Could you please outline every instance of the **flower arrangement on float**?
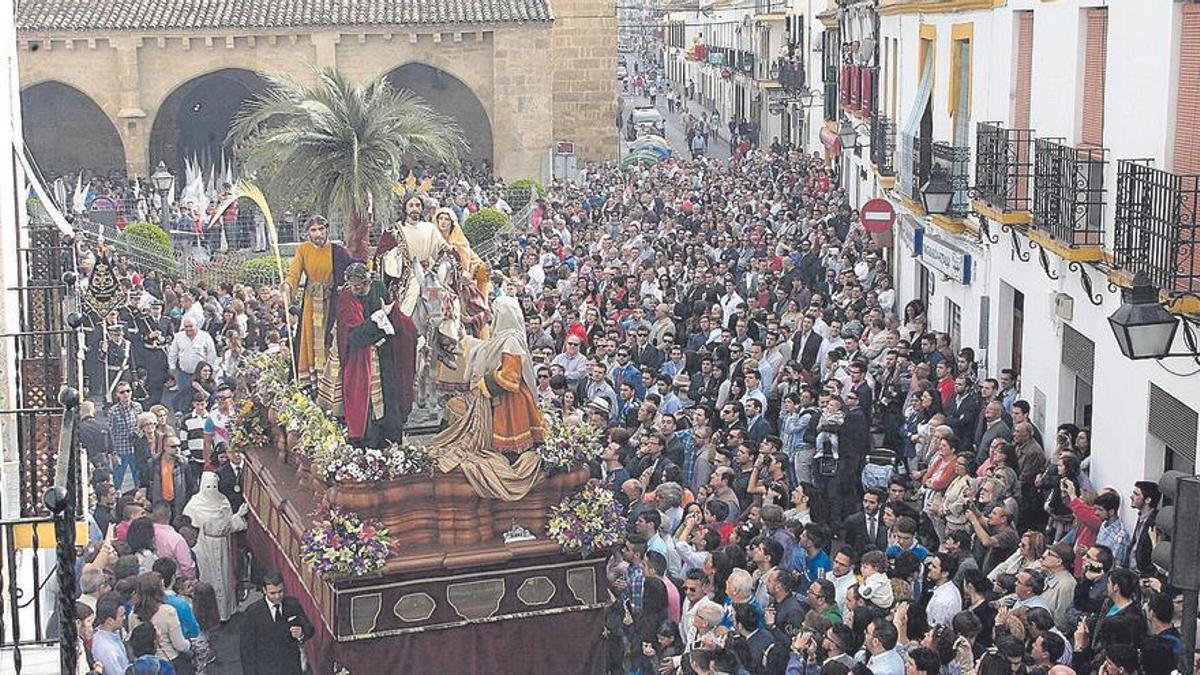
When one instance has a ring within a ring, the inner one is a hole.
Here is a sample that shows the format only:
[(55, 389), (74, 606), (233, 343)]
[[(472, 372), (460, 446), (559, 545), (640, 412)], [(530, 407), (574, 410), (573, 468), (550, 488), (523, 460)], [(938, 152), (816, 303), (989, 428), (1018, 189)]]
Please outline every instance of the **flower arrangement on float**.
[(295, 388), (291, 376), (291, 360), (288, 352), (279, 351), (275, 352), (246, 352), (239, 366), (239, 370), (253, 395), (263, 406), (280, 408), (281, 399), (286, 400)]
[(243, 450), (266, 446), (270, 440), (269, 435), (268, 422), (263, 412), (252, 399), (245, 399), (238, 403), (233, 421), (231, 426), (230, 441), (233, 447)]
[(380, 572), (389, 556), (394, 553), (395, 545), (388, 531), (378, 521), (360, 518), (357, 514), (333, 507), (316, 512), (313, 525), (303, 536), (301, 541), (302, 561), (311, 567), (315, 573), (324, 578), (371, 575)]
[(590, 483), (551, 508), (546, 530), (549, 537), (568, 552), (579, 553), (585, 558), (593, 551), (606, 549), (616, 544), (622, 537), (628, 522), (613, 491), (597, 483)]
[(561, 413), (555, 410), (542, 409), (546, 434), (544, 442), (538, 447), (538, 452), (541, 457), (544, 470), (550, 474), (567, 472), (599, 457), (602, 449), (601, 443), (602, 431), (585, 422), (579, 423), (569, 423), (563, 420)]
[(385, 481), (407, 476), (432, 473), (435, 462), (423, 446), (397, 443), (384, 448), (359, 448), (345, 444), (338, 445), (319, 467), (319, 474), (327, 481), (335, 483)]

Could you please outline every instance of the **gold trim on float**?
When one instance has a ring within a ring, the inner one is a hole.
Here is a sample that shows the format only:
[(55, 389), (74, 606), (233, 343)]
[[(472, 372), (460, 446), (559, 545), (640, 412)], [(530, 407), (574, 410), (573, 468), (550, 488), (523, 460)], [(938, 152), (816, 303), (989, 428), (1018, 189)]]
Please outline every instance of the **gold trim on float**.
[[(349, 621), (352, 632), (357, 635), (368, 634), (375, 630), (382, 605), (382, 593), (377, 593), (355, 596), (350, 599)], [(360, 628), (361, 623), (365, 623), (369, 614), (369, 627)], [(358, 604), (367, 605), (360, 610)]]
[(1032, 222), (1032, 216), (1029, 212), (1021, 211), (1007, 212), (999, 210), (982, 200), (974, 199), (971, 204), (973, 211), (983, 217), (1004, 225), (1027, 225)]
[(501, 602), (506, 592), (506, 584), (503, 578), (451, 584), (446, 586), (445, 591), (447, 600), (461, 618), (470, 621), (476, 621), (488, 618), (496, 614), (499, 610)]
[(522, 572), (556, 569), (570, 567), (592, 569), (590, 565), (581, 565), (579, 560), (541, 565), (534, 565), (518, 568), (507, 568), (500, 570), (474, 572), (442, 577), (431, 577), (406, 581), (340, 590), (334, 589), (340, 594), (350, 594), (364, 591), (383, 590), (415, 585), (423, 586), (432, 581), (438, 581), (442, 582), (474, 578), (492, 575), (499, 573), (510, 575)]
[(547, 604), (554, 598), (557, 592), (557, 587), (549, 577), (540, 575), (527, 578), (521, 583), (516, 592), (517, 598), (524, 604), (528, 606), (539, 606)]
[(428, 626), (385, 630), (368, 635), (357, 635), (345, 637), (334, 636), (337, 642), (352, 642), (367, 639), (419, 633), (455, 628), (471, 625), (494, 623), (507, 620), (528, 618), (602, 609), (607, 607), (609, 603), (594, 603), (589, 605), (573, 606), (543, 610), (538, 610), (499, 615), (477, 620), (466, 620), (450, 622)]
[(1054, 253), (1064, 260), (1083, 262), (1097, 262), (1103, 260), (1103, 245), (1090, 245), (1073, 247), (1063, 244), (1035, 228), (1029, 230), (1027, 235), (1031, 241)]
[[(398, 599), (393, 608), (393, 614), (400, 620), (411, 623), (427, 620), (436, 610), (437, 604), (433, 597), (424, 592), (416, 592), (407, 594)], [(403, 603), (406, 607), (402, 608)]]

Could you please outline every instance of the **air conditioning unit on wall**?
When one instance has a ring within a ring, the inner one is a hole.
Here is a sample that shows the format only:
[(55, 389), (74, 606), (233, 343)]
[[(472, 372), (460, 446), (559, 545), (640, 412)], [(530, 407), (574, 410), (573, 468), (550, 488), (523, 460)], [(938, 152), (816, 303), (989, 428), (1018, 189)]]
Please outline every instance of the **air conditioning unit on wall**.
[(1074, 301), (1072, 297), (1066, 293), (1056, 292), (1052, 292), (1054, 315), (1060, 320), (1069, 322), (1073, 319)]

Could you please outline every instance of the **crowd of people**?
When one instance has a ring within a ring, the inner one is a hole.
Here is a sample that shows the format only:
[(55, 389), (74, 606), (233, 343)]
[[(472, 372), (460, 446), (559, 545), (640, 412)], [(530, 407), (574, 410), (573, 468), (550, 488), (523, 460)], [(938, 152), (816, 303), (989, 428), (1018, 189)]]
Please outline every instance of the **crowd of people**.
[[(786, 148), (743, 147), (730, 162), (702, 156), (623, 170), (608, 164), (587, 166), (574, 181), (554, 183), (534, 208), (531, 229), (503, 241), (487, 260), (523, 309), (540, 403), (570, 421), (602, 429), (602, 453), (590, 470), (624, 505), (630, 529), (606, 566), (611, 597), (605, 634), (610, 673), (933, 674), (1049, 672), (1170, 673), (1181, 658), (1180, 596), (1149, 561), (1159, 496), (1153, 481), (1101, 487), (1089, 481), (1090, 431), (1069, 423), (1045, 431), (1035, 426), (1016, 371), (981, 368), (972, 349), (929, 327), (920, 301), (898, 306), (887, 246), (864, 230), (822, 158)], [(205, 638), (229, 619), (246, 584), (240, 531), (245, 528), (241, 453), (228, 442), (243, 355), (286, 349), (289, 320), (280, 288), (186, 283), (116, 256), (112, 262), (130, 302), (90, 325), (89, 393), (79, 430), (91, 465), (93, 543), (82, 576), (83, 662), (103, 673), (120, 673), (132, 659), (166, 660), (185, 672), (215, 672)], [(427, 171), (435, 197), (461, 215), (503, 199), (502, 182)], [(280, 599), (283, 581), (271, 575), (260, 622), (293, 648), (313, 627)], [(260, 642), (243, 638), (242, 665), (255, 662)]]
[(1016, 371), (981, 369), (972, 350), (929, 326), (920, 301), (898, 306), (885, 247), (865, 232), (820, 157), (778, 148), (749, 150), (729, 163), (703, 158), (632, 169), (595, 168), (551, 195), (537, 229), (501, 250), (495, 266), (513, 281), (524, 310), (540, 400), (569, 420), (603, 429), (603, 450), (591, 477), (614, 491), (625, 506), (631, 529), (607, 565), (612, 599), (606, 630), (610, 673), (941, 673), (986, 672), (1170, 673), (1181, 658), (1180, 594), (1149, 561), (1159, 494), (1153, 481), (1101, 487), (1089, 481), (1090, 430), (1067, 423), (1045, 432), (1035, 426)]

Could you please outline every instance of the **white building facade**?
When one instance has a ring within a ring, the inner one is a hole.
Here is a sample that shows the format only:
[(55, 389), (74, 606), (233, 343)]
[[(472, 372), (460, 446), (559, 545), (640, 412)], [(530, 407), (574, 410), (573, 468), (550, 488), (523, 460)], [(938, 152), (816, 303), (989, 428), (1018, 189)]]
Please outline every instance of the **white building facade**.
[[(804, 147), (817, 141), (822, 121), (820, 107), (823, 88), (822, 43), (825, 28), (817, 18), (830, 0), (725, 0), (667, 12), (664, 24), (665, 69), (668, 80), (681, 93), (690, 94), (688, 105), (699, 112), (718, 113), (720, 138), (730, 138), (729, 122), (744, 120), (750, 123), (762, 146), (778, 141)], [(814, 92), (807, 107), (801, 103), (801, 92)]]
[[(1200, 309), (1186, 294), (1200, 293), (1200, 230), (1196, 218), (1200, 186), (1200, 5), (1175, 1), (1033, 0), (885, 0), (868, 4), (842, 0), (838, 15), (844, 50), (841, 88), (860, 91), (857, 107), (840, 100), (844, 129), (858, 127), (860, 149), (843, 148), (840, 159), (850, 199), (858, 207), (872, 197), (886, 197), (897, 209), (892, 260), (900, 307), (915, 300), (927, 308), (928, 330), (949, 333), (954, 347), (972, 346), (991, 377), (1010, 367), (1020, 374), (1021, 396), (1033, 406), (1033, 419), (1051, 446), (1057, 425), (1068, 423), (1090, 428), (1094, 439), (1091, 476), (1097, 487), (1112, 486), (1127, 495), (1133, 479), (1155, 479), (1166, 468), (1195, 472), (1200, 391), (1199, 362), (1186, 358), (1131, 362), (1122, 355), (1108, 323), (1135, 271), (1146, 273), (1178, 312)], [(870, 77), (875, 110), (861, 113), (865, 77)], [(882, 119), (894, 126), (894, 141), (879, 131)], [(1174, 351), (1186, 351), (1183, 337), (1177, 334)], [(870, 39), (873, 53), (860, 49)]]

